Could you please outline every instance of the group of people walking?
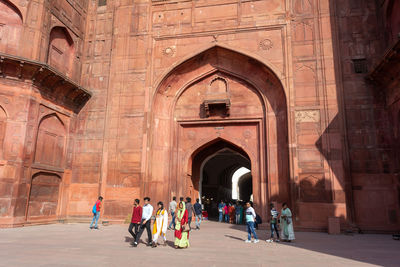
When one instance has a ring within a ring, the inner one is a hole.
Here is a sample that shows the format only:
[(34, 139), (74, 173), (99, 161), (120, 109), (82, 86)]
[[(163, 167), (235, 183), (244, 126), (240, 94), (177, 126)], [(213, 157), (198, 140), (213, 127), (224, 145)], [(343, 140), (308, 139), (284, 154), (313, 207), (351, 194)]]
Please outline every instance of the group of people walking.
[[(191, 225), (193, 214), (195, 215), (196, 230), (200, 230), (200, 226), (202, 219), (202, 206), (197, 198), (196, 203), (192, 205), (190, 197), (187, 197), (185, 202), (182, 196), (178, 203), (175, 196), (170, 203), (168, 211), (165, 208), (163, 202), (158, 202), (153, 224), (153, 230), (151, 230), (151, 222), (153, 214), (153, 207), (150, 203), (150, 197), (144, 197), (144, 207), (140, 206), (140, 199), (135, 199), (131, 218), (131, 222), (128, 229), (133, 238), (132, 245), (136, 248), (144, 231), (146, 228), (148, 239), (147, 246), (158, 247), (158, 237), (162, 237), (164, 247), (167, 243), (166, 237), (167, 229), (174, 230), (175, 241), (174, 244), (175, 248), (187, 248), (190, 246), (189, 241), (189, 232), (192, 230)], [(244, 207), (239, 203), (234, 204), (221, 202), (218, 206), (219, 216), (219, 221), (242, 224), (243, 220), (243, 215), (247, 226), (248, 238), (244, 241), (251, 244), (253, 236), (253, 243), (259, 242), (256, 232), (257, 224), (261, 223), (261, 218), (256, 213), (251, 202), (246, 202)], [(267, 242), (279, 242), (279, 240), (290, 242), (295, 239), (293, 227), (292, 214), (286, 203), (282, 203), (282, 211), (279, 213), (271, 202), (270, 207), (270, 225), (271, 235)], [(89, 229), (98, 229), (98, 223), (103, 197), (100, 196), (92, 208), (93, 218)], [(169, 213), (172, 219), (168, 225)], [(274, 233), (276, 233), (276, 239), (274, 239)], [(279, 229), (278, 224), (280, 227), (280, 234)]]
[[(219, 222), (224, 222), (234, 224), (241, 224), (245, 223), (247, 227), (248, 237), (245, 241), (250, 244), (252, 235), (254, 239), (254, 244), (259, 242), (255, 230), (262, 221), (260, 216), (255, 212), (251, 202), (241, 203), (243, 202), (224, 202), (222, 199), (218, 206)], [(280, 240), (289, 242), (295, 239), (292, 220), (292, 214), (286, 203), (283, 203), (281, 212), (279, 213), (271, 202), (270, 207), (270, 223), (271, 237), (265, 241), (270, 242), (279, 242)], [(278, 225), (280, 226), (281, 234), (279, 234), (279, 229)], [(276, 233), (276, 239), (274, 239), (274, 233)]]
[[(193, 214), (195, 214), (196, 224), (196, 229), (200, 229), (202, 211), (202, 207), (198, 198), (193, 206), (191, 203), (191, 198), (187, 197), (185, 202), (182, 196), (177, 204), (175, 196), (169, 204), (169, 208), (168, 212), (161, 201), (157, 203), (157, 209), (155, 213), (155, 218), (153, 224), (153, 229), (151, 232), (151, 222), (153, 210), (149, 197), (145, 197), (143, 207), (140, 206), (140, 200), (135, 198), (131, 221), (128, 230), (134, 240), (131, 244), (135, 247), (137, 246), (144, 231), (146, 229), (148, 237), (148, 246), (157, 247), (158, 245), (158, 237), (162, 237), (164, 247), (167, 243), (167, 239), (166, 237), (167, 229), (174, 230), (175, 242), (174, 241), (175, 248), (187, 248), (190, 246), (189, 241), (189, 232), (192, 230), (191, 225)], [(169, 214), (171, 215), (172, 219), (168, 225)]]
[[(281, 240), (285, 242), (290, 242), (295, 239), (294, 231), (293, 227), (292, 214), (290, 210), (287, 206), (287, 203), (283, 203), (281, 212), (279, 217), (279, 212), (275, 209), (274, 204), (270, 203), (270, 229), (271, 231), (270, 238), (265, 241), (269, 243), (274, 242), (278, 242)], [(255, 212), (251, 202), (247, 202), (246, 205), (245, 217), (247, 226), (248, 238), (245, 242), (250, 244), (251, 242), (252, 235), (254, 239), (253, 243), (259, 243), (255, 229), (256, 220), (257, 216)], [(281, 234), (279, 234), (279, 230), (278, 225), (280, 225)], [(276, 234), (276, 239), (274, 239), (274, 231)]]

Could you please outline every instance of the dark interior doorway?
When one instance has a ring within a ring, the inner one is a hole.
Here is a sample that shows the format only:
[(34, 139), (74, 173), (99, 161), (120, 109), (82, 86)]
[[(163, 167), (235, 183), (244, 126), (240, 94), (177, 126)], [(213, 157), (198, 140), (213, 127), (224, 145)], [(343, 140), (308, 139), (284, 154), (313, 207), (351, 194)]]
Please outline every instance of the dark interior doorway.
[(196, 163), (200, 165), (199, 172), (200, 172), (199, 187), (199, 194), (201, 197), (204, 208), (208, 213), (210, 219), (217, 219), (218, 215), (217, 205), (222, 200), (229, 202), (239, 199), (248, 200), (252, 193), (252, 177), (250, 172), (240, 177), (238, 185), (240, 194), (236, 199), (232, 199), (232, 176), (237, 170), (243, 167), (251, 171), (251, 163), (249, 157), (244, 151), (227, 142), (221, 141), (213, 145), (207, 147), (200, 153), (201, 157), (195, 157)]

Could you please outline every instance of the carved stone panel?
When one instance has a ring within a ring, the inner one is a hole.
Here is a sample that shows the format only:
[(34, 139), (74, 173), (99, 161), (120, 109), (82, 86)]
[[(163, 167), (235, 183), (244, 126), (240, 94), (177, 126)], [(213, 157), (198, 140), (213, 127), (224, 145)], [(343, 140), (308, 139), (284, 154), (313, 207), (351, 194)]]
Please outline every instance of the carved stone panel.
[(303, 110), (299, 111), (296, 111), (295, 114), (295, 119), (297, 123), (308, 122), (319, 122), (320, 120), (320, 111), (318, 110)]

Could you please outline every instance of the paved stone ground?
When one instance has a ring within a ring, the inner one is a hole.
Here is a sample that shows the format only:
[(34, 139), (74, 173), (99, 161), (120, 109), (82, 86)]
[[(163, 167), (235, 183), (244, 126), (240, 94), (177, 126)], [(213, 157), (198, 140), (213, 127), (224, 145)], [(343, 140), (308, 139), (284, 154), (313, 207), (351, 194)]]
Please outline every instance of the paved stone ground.
[[(147, 266), (276, 266), (366, 266), (370, 265), (393, 266), (400, 266), (400, 241), (392, 240), (391, 235), (341, 235), (333, 236), (323, 233), (296, 232), (296, 243), (266, 243), (267, 231), (258, 231), (261, 243), (255, 244), (248, 244), (243, 242), (247, 235), (244, 227), (207, 221), (203, 223), (201, 231), (192, 231), (190, 238), (191, 248), (182, 250), (173, 249), (173, 232), (168, 230), (168, 246), (164, 247), (150, 248), (141, 243), (136, 249), (130, 245), (131, 238), (127, 230), (128, 225), (118, 225), (104, 226), (99, 230), (90, 230), (87, 224), (58, 224), (9, 229), (0, 229), (0, 266)], [(147, 236), (145, 231), (142, 237)]]

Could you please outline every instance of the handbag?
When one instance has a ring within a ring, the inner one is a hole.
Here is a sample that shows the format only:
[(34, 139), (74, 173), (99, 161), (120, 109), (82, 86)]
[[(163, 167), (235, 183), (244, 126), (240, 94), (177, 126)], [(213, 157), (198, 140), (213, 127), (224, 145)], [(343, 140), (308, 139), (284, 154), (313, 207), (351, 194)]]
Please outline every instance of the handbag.
[(190, 231), (189, 227), (185, 227), (183, 224), (181, 227), (182, 228), (182, 232), (189, 232)]

